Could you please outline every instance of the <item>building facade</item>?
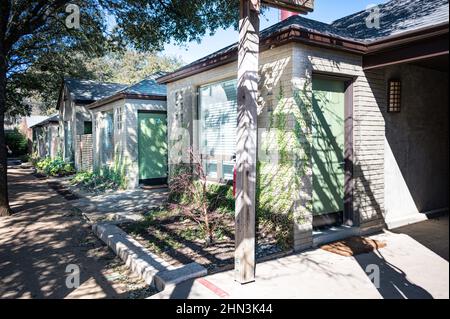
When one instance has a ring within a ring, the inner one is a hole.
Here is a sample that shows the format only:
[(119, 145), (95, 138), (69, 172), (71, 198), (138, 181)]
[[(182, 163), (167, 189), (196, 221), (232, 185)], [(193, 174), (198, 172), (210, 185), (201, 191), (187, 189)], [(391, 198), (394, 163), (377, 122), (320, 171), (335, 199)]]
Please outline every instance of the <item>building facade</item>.
[[(257, 199), (259, 209), (291, 216), (295, 250), (302, 250), (332, 239), (374, 232), (386, 227), (391, 228), (426, 219), (429, 213), (448, 211), (449, 202), (448, 81), (448, 1), (434, 0), (432, 6), (421, 1), (392, 1), (380, 6), (382, 29), (370, 29), (365, 22), (370, 12), (358, 13), (329, 24), (294, 16), (261, 32), (260, 75), (258, 113), (258, 148)], [(222, 183), (232, 181), (237, 117), (237, 46), (231, 46), (158, 79), (160, 83), (167, 84), (167, 100), (170, 168), (191, 161), (186, 148), (193, 148), (199, 155), (211, 181)]]

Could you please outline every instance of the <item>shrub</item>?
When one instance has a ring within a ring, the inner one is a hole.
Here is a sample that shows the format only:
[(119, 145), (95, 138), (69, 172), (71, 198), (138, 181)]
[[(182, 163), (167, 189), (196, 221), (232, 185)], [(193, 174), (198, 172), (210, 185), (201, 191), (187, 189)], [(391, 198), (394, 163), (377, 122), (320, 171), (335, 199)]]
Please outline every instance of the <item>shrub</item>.
[(126, 189), (126, 184), (125, 179), (123, 175), (110, 168), (104, 168), (98, 171), (92, 172), (79, 172), (72, 178), (71, 183), (74, 185), (78, 185), (83, 187), (91, 191), (103, 192), (107, 190)]
[(54, 159), (48, 157), (38, 162), (37, 161), (36, 167), (39, 171), (47, 175), (54, 176), (66, 176), (71, 175), (75, 173), (75, 170), (71, 164), (67, 163), (60, 157), (58, 157)]
[(5, 132), (6, 144), (8, 145), (12, 152), (11, 156), (22, 156), (27, 154), (28, 152), (28, 140), (25, 135), (24, 135), (16, 129), (12, 130), (14, 131)]
[(169, 185), (170, 199), (180, 203), (181, 213), (186, 217), (197, 223), (199, 232), (205, 234), (205, 240), (207, 245), (212, 244), (216, 236), (216, 231), (221, 225), (224, 215), (234, 211), (234, 200), (231, 186), (212, 184), (208, 182), (201, 160), (192, 150), (189, 150), (192, 161), (190, 167), (184, 166), (178, 169), (175, 175), (173, 174)]

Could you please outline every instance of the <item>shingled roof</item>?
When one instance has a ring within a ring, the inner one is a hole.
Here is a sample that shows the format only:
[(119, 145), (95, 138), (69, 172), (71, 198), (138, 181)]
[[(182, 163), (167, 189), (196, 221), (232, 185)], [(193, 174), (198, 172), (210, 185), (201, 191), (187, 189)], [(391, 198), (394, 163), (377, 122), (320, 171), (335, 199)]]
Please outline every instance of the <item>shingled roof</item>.
[(158, 84), (155, 79), (166, 74), (167, 73), (161, 72), (154, 74), (143, 80), (135, 84), (129, 86), (115, 93), (133, 94), (136, 95), (161, 96), (166, 96), (167, 92), (166, 85)]
[(370, 15), (370, 10), (362, 11), (335, 21), (330, 26), (339, 30), (345, 30), (346, 34), (357, 40), (369, 42), (411, 31), (433, 26), (449, 22), (449, 0), (394, 0), (378, 6), (379, 10), (380, 28), (368, 28), (366, 24), (366, 20)]
[(88, 107), (92, 109), (97, 108), (101, 106), (115, 101), (121, 99), (136, 99), (159, 100), (166, 100), (167, 90), (166, 85), (157, 83), (156, 78), (167, 74), (163, 72), (158, 72), (135, 84), (128, 86), (92, 103)]
[[(268, 39), (275, 35), (291, 29), (296, 29), (333, 38), (339, 40), (347, 41), (365, 46), (372, 42), (403, 33), (446, 23), (449, 21), (449, 4), (448, 0), (393, 0), (378, 6), (380, 13), (380, 28), (368, 28), (366, 22), (371, 14), (371, 10), (365, 10), (337, 20), (330, 24), (317, 21), (296, 15), (278, 23), (262, 31), (260, 35), (261, 41)], [(163, 83), (169, 82), (172, 75), (177, 74), (194, 67), (222, 57), (228, 55), (236, 54), (238, 44), (235, 43), (185, 66), (170, 74), (161, 77), (159, 81)]]
[(43, 126), (48, 124), (51, 123), (58, 123), (59, 121), (59, 115), (57, 114), (51, 116), (45, 117), (41, 121), (37, 122), (30, 126), (30, 128)]
[(102, 83), (89, 80), (65, 79), (65, 84), (68, 89), (70, 94), (74, 100), (81, 102), (91, 103), (112, 95), (117, 92), (123, 89), (127, 88), (127, 85), (115, 83)]

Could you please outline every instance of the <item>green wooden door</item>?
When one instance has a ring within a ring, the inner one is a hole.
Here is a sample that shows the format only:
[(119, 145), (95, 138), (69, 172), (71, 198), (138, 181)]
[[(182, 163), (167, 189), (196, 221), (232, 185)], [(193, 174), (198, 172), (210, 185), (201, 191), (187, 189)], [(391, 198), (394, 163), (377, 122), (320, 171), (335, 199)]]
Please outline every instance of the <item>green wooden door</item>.
[(155, 184), (164, 183), (167, 178), (168, 167), (167, 150), (167, 118), (166, 114), (160, 113), (138, 113), (138, 141), (139, 163), (139, 177), (142, 182), (146, 183)]
[(345, 174), (344, 160), (345, 140), (345, 83), (341, 81), (319, 78), (313, 78), (313, 145), (312, 149), (313, 173), (313, 215), (322, 215), (344, 211), (344, 196)]

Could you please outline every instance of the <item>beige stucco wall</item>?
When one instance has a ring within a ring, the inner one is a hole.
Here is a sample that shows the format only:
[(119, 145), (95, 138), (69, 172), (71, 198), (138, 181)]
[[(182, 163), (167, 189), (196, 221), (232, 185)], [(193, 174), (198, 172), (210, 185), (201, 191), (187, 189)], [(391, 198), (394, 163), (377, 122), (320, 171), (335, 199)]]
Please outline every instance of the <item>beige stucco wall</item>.
[(92, 110), (94, 120), (93, 127), (94, 163), (94, 168), (97, 169), (101, 167), (101, 156), (102, 152), (101, 135), (101, 128), (104, 122), (103, 112), (114, 111), (114, 121), (116, 121), (119, 108), (122, 108), (123, 128), (120, 132), (117, 128), (117, 123), (114, 124), (114, 161), (113, 165), (125, 175), (127, 188), (132, 189), (139, 187), (139, 174), (138, 139), (138, 111), (166, 111), (166, 101), (130, 99), (126, 100), (122, 99)]
[(61, 146), (60, 138), (60, 134), (59, 125), (51, 123), (43, 126), (34, 127), (33, 130), (36, 137), (33, 141), (33, 152), (36, 152), (40, 158), (44, 158), (49, 157), (53, 159), (57, 157), (60, 151), (60, 144)]
[[(84, 135), (84, 121), (92, 121), (92, 115), (87, 106), (76, 104), (66, 86), (63, 91), (63, 93), (59, 107), (60, 123), (60, 134), (61, 138), (60, 141), (63, 158), (67, 161), (73, 161), (77, 170), (81, 169), (81, 164), (78, 159), (82, 157), (79, 156), (80, 150), (76, 146), (76, 135)], [(71, 128), (72, 140), (71, 138), (73, 154), (69, 154), (66, 152), (64, 122)]]
[(448, 211), (449, 203), (449, 165), (448, 82), (448, 73), (411, 65), (402, 65), (385, 68), (385, 78), (387, 82), (391, 78), (400, 79), (402, 83), (402, 109), (400, 113), (385, 114), (386, 122), (385, 157), (385, 174), (386, 178), (385, 197), (386, 224), (391, 228), (427, 219), (424, 213), (436, 211)]

